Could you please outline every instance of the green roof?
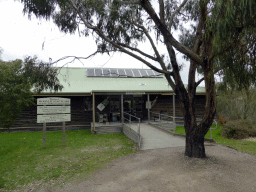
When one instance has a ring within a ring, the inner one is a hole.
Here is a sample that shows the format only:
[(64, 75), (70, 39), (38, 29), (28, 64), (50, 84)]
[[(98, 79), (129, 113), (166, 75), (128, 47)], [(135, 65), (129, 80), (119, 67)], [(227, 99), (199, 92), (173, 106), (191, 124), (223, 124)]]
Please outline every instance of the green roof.
[[(108, 93), (129, 92), (162, 93), (173, 93), (172, 88), (168, 84), (165, 77), (155, 77), (147, 78), (139, 77), (141, 78), (129, 77), (87, 77), (87, 68), (76, 68), (65, 67), (58, 69), (60, 70), (58, 76), (60, 83), (65, 87), (57, 93), (62, 94), (90, 94), (93, 92), (104, 92)], [(206, 88), (202, 87), (198, 87), (197, 92), (199, 94), (203, 94)], [(42, 92), (42, 94), (47, 94), (52, 93), (47, 90)]]

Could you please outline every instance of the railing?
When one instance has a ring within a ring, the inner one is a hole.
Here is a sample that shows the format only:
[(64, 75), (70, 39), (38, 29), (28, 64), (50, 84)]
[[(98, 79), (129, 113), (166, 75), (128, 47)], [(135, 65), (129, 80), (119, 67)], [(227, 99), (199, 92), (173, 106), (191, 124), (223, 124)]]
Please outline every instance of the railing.
[[(136, 130), (134, 130), (132, 129), (132, 125), (137, 124), (137, 129), (137, 133), (139, 137), (138, 142), (138, 148), (140, 148), (141, 137), (140, 132), (140, 127), (141, 119), (137, 117), (126, 112), (123, 112), (124, 115), (123, 116), (124, 120), (128, 121), (129, 123), (128, 125), (130, 129), (130, 131), (132, 130), (136, 132)], [(132, 117), (136, 119), (137, 121), (138, 122), (133, 121), (132, 118)], [(127, 119), (125, 116), (125, 115), (129, 116)]]
[[(176, 125), (178, 124), (182, 126), (185, 124), (183, 124), (184, 118), (182, 117), (176, 117), (163, 114), (154, 112), (151, 112), (151, 114), (156, 114), (154, 115), (150, 115), (150, 120), (155, 120), (153, 121), (158, 122), (158, 126), (160, 127), (164, 124), (162, 123), (168, 123), (173, 126), (173, 130), (176, 130)], [(215, 123), (215, 128), (210, 127), (210, 137), (212, 140), (212, 130), (216, 130), (217, 128), (217, 121), (215, 120), (212, 121)], [(202, 120), (201, 118), (196, 118), (196, 120), (197, 120), (199, 124)]]
[(217, 128), (217, 121), (216, 120), (212, 120), (214, 121), (216, 126), (214, 127), (216, 128), (211, 128), (210, 126), (210, 139), (212, 139), (212, 130), (216, 130)]
[[(176, 130), (176, 117), (163, 114), (154, 112), (149, 112), (151, 113), (150, 116), (150, 120), (152, 120), (157, 123), (159, 127), (164, 126), (162, 125), (167, 124), (172, 125), (172, 129), (175, 130)], [(152, 115), (153, 114), (155, 115)]]

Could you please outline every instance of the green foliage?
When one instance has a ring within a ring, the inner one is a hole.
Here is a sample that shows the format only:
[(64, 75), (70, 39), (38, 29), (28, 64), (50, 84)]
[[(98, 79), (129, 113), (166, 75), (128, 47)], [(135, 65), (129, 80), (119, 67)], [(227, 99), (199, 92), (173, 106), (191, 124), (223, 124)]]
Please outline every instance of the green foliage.
[[(217, 129), (213, 130), (212, 131), (212, 137), (215, 141), (218, 144), (225, 145), (236, 149), (239, 151), (247, 153), (254, 155), (256, 155), (256, 142), (241, 140), (228, 139), (223, 137), (222, 136), (222, 125), (220, 124), (219, 123)], [(185, 130), (183, 126), (178, 126), (175, 132), (175, 133), (185, 135)], [(208, 131), (208, 132), (205, 136), (205, 138), (210, 138), (210, 131)], [(215, 127), (214, 125), (214, 127), (212, 126), (214, 129)]]
[(221, 73), (223, 77), (223, 81), (228, 83), (232, 87), (238, 86), (240, 89), (247, 88), (256, 81), (256, 60), (255, 56), (256, 46), (256, 37), (255, 32), (256, 22), (255, 18), (256, 12), (256, 2), (253, 0), (243, 0), (239, 1), (227, 0), (228, 1), (220, 0), (214, 0), (214, 5), (212, 9), (212, 16), (208, 18), (207, 26), (208, 30), (207, 33), (214, 33), (214, 38), (213, 43), (215, 55), (215, 63), (216, 67), (223, 69)]
[[(24, 13), (27, 13), (30, 18), (32, 13), (39, 18), (52, 19), (62, 32), (72, 34), (79, 29), (79, 32), (85, 36), (95, 32), (99, 36), (95, 36), (95, 41), (98, 46), (98, 51), (116, 50), (118, 49), (101, 36), (103, 35), (113, 42), (118, 42), (119, 46), (121, 44), (128, 45), (132, 47), (137, 47), (139, 42), (145, 42), (146, 36), (142, 29), (139, 28), (138, 25), (143, 25), (149, 32), (156, 29), (152, 23), (152, 21), (145, 16), (145, 12), (140, 5), (134, 4), (124, 3), (118, 0), (99, 0), (73, 1), (77, 9), (78, 7), (79, 14), (74, 8), (70, 0), (51, 0), (47, 1), (27, 0), (21, 0), (24, 4)], [(166, 24), (168, 25), (170, 21), (170, 16), (178, 6), (179, 2), (176, 0), (165, 0), (165, 14)], [(181, 19), (174, 17), (174, 28), (177, 28)], [(85, 19), (87, 24), (79, 21), (80, 15)], [(91, 29), (95, 26), (98, 30)], [(182, 16), (179, 12), (177, 15)], [(187, 18), (183, 18), (184, 21)]]
[(45, 89), (61, 90), (62, 88), (57, 78), (57, 71), (49, 66), (37, 61), (36, 57), (32, 58), (28, 57), (23, 61), (19, 60), (11, 61), (7, 62), (0, 60), (0, 127), (8, 128), (11, 126), (22, 110), (34, 104), (34, 99), (31, 90), (33, 87), (35, 92), (39, 92)]
[(1, 83), (0, 92), (0, 126), (5, 127), (10, 127), (13, 123), (21, 110), (27, 107), (32, 104), (33, 104), (33, 99), (32, 94), (30, 90), (31, 87), (30, 84), (24, 84), (23, 81), (23, 76), (21, 75), (22, 61), (20, 60), (15, 60), (17, 61), (9, 62), (0, 62), (0, 85)]
[(221, 116), (223, 115), (219, 115), (218, 122), (218, 123), (222, 125), (226, 123), (228, 121)]
[(251, 123), (247, 120), (235, 120), (233, 121), (229, 121), (225, 124), (222, 127), (222, 136), (227, 138), (230, 139), (244, 139), (250, 137), (256, 137), (256, 126)]
[[(83, 179), (95, 170), (103, 167), (105, 163), (121, 156), (130, 154), (136, 152), (133, 148), (137, 145), (123, 134), (92, 135), (90, 130), (80, 130), (78, 131), (66, 131), (66, 146), (62, 147), (62, 131), (51, 132), (47, 132), (46, 148), (43, 148), (43, 137), (42, 132), (26, 132), (4, 133), (0, 133), (0, 192), (3, 187), (3, 191), (19, 189), (17, 188), (26, 186), (30, 184), (36, 183), (38, 187), (54, 180), (56, 184), (62, 184), (73, 177), (78, 178), (78, 176)], [(26, 191), (28, 190), (21, 189), (18, 191)]]
[(217, 104), (217, 111), (218, 115), (220, 115), (225, 119), (230, 119), (234, 120), (243, 119), (247, 119), (253, 122), (255, 122), (256, 101), (256, 91), (253, 87), (249, 90), (244, 89), (240, 90), (235, 90), (229, 89), (221, 84), (218, 89)]
[[(256, 25), (256, 21), (255, 17), (256, 13), (256, 2), (253, 0), (242, 0), (238, 1), (228, 0), (219, 0), (205, 1), (190, 1), (186, 4), (185, 9), (188, 13), (190, 19), (196, 22), (199, 20), (200, 7), (205, 3), (208, 3), (208, 16), (206, 19), (206, 24), (203, 30), (203, 37), (205, 41), (212, 41), (214, 58), (214, 70), (221, 69), (219, 75), (223, 76), (223, 81), (229, 83), (229, 85), (233, 87), (237, 86), (241, 89), (248, 87), (256, 82), (256, 40), (256, 33), (255, 29)], [(185, 27), (181, 28), (181, 32), (179, 38), (181, 43), (192, 49), (196, 39), (196, 34), (198, 34), (197, 27), (197, 23), (192, 23), (190, 27)], [(199, 73), (203, 74), (203, 71), (199, 65), (198, 70)], [(185, 59), (189, 60), (190, 58), (184, 55)]]
[(29, 84), (33, 87), (33, 92), (40, 93), (43, 89), (47, 90), (54, 91), (62, 90), (63, 87), (60, 83), (57, 77), (58, 73), (58, 70), (52, 67), (51, 68), (51, 64), (42, 62), (37, 60), (37, 57), (26, 57), (23, 63), (22, 74), (24, 83)]

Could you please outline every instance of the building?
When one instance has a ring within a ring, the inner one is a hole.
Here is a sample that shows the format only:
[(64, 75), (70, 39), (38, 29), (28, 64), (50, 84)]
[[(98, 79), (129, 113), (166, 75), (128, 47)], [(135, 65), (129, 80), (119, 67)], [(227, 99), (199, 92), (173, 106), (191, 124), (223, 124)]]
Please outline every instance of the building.
[[(153, 113), (158, 113), (171, 116), (182, 117), (181, 113), (180, 106), (171, 87), (168, 84), (164, 76), (161, 74), (149, 69), (108, 69), (78, 68), (61, 68), (58, 77), (61, 83), (64, 87), (62, 91), (57, 93), (51, 92), (47, 90), (38, 95), (34, 95), (35, 98), (50, 97), (56, 97), (71, 98), (71, 122), (67, 122), (67, 126), (71, 129), (90, 129), (91, 125), (95, 130), (95, 123), (108, 124), (112, 122), (117, 123), (122, 123), (122, 108), (125, 113), (129, 113), (141, 119), (141, 121), (148, 121), (148, 116), (154, 117)], [(33, 129), (34, 131), (42, 129), (42, 124), (37, 123), (37, 110), (36, 106), (31, 106), (30, 108), (23, 111), (21, 115), (13, 125), (11, 128), (15, 128), (16, 130)], [(197, 115), (202, 116), (205, 102), (205, 87), (198, 87), (196, 93), (196, 111)], [(47, 130), (55, 130), (61, 127), (61, 123), (47, 123)], [(151, 109), (147, 109), (146, 104), (151, 103)]]

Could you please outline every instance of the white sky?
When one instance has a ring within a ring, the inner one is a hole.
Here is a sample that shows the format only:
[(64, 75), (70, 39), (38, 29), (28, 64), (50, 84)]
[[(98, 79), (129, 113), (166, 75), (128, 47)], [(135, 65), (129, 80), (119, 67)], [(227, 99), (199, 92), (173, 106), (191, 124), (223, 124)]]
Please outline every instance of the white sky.
[[(30, 21), (26, 15), (24, 16), (22, 12), (23, 6), (20, 2), (12, 0), (0, 0), (0, 46), (3, 50), (2, 59), (7, 60), (24, 59), (25, 56), (32, 56), (37, 55), (40, 60), (48, 61), (50, 57), (54, 61), (65, 56), (74, 56), (85, 57), (96, 51), (96, 45), (92, 37), (79, 37), (79, 34), (72, 35), (61, 33), (57, 27), (51, 21), (39, 20), (33, 17)], [(114, 55), (110, 53), (111, 57), (107, 55), (104, 56), (98, 55), (90, 59), (82, 60), (83, 64), (77, 60), (72, 64), (68, 64), (69, 67), (94, 67), (117, 68), (149, 68), (137, 60), (123, 53), (115, 53)], [(188, 79), (188, 69), (189, 63), (185, 61), (181, 58), (182, 54), (177, 54), (177, 58), (178, 62), (186, 64), (185, 65), (181, 73), (184, 83), (187, 83)], [(140, 47), (143, 51), (149, 48), (146, 44)], [(64, 62), (58, 64), (58, 66), (62, 66)], [(161, 47), (158, 49), (162, 50), (165, 48)], [(44, 49), (41, 48), (44, 42)], [(204, 86), (203, 82), (200, 86)]]

